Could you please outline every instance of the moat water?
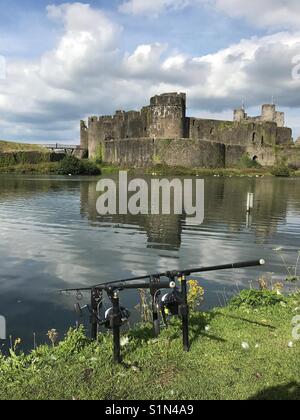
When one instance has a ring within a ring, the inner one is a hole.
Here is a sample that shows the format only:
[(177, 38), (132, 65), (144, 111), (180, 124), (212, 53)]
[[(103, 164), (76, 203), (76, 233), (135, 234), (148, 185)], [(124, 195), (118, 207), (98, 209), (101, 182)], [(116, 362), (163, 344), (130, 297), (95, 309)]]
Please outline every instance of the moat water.
[[(243, 287), (255, 286), (259, 275), (273, 273), (273, 282), (286, 277), (286, 269), (274, 249), (282, 246), (288, 265), (294, 265), (300, 245), (300, 179), (246, 178), (205, 178), (205, 220), (201, 226), (188, 225), (183, 216), (128, 216), (100, 217), (96, 211), (96, 178), (71, 178), (36, 176), (22, 176), (0, 175), (0, 315), (6, 316), (8, 335), (22, 338), (25, 348), (32, 348), (34, 332), (38, 344), (46, 341), (46, 332), (54, 327), (62, 336), (70, 326), (74, 326), (77, 320), (73, 308), (76, 298), (59, 294), (58, 290), (69, 287), (88, 286), (105, 281), (116, 280), (126, 277), (173, 269), (265, 258), (269, 263), (263, 268), (212, 273), (198, 277), (206, 292), (205, 309), (225, 304), (230, 297)], [(133, 313), (133, 319), (138, 319), (138, 314), (134, 307), (140, 302), (136, 292), (122, 293), (122, 303), (130, 307)], [(255, 193), (255, 207), (250, 222), (246, 217), (246, 199), (248, 191)], [(83, 300), (88, 304), (88, 296)]]

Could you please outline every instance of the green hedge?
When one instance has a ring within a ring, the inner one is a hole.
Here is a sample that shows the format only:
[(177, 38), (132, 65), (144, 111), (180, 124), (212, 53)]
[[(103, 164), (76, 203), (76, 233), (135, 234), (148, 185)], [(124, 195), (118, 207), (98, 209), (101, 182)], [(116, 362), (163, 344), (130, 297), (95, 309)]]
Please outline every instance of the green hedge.
[(10, 152), (0, 153), (0, 167), (7, 167), (16, 165), (21, 164), (36, 164), (43, 163), (51, 161), (51, 153), (44, 153), (36, 151), (23, 151), (21, 152)]

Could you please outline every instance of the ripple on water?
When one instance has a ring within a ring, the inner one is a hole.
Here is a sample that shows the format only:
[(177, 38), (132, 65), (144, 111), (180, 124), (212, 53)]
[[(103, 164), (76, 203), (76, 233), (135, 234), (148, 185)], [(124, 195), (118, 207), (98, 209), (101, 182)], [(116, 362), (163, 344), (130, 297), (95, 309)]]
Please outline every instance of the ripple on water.
[[(14, 336), (20, 336), (29, 342), (33, 330), (41, 341), (45, 341), (45, 332), (54, 327), (64, 332), (75, 320), (72, 310), (73, 302), (72, 298), (60, 298), (55, 291), (68, 286), (91, 285), (102, 281), (166, 270), (254, 259), (264, 257), (269, 264), (263, 269), (240, 270), (205, 274), (199, 277), (207, 292), (206, 296), (207, 308), (224, 302), (230, 294), (256, 280), (262, 272), (275, 272), (275, 280), (284, 278), (286, 274), (283, 264), (273, 250), (279, 246), (283, 247), (288, 266), (294, 264), (300, 244), (300, 209), (299, 180), (284, 182), (273, 179), (260, 180), (252, 179), (206, 179), (205, 216), (204, 222), (201, 226), (190, 225), (184, 216), (123, 216), (101, 217), (96, 212), (96, 180), (69, 179), (38, 177), (0, 177), (0, 264), (1, 268), (0, 291), (0, 311), (6, 315)], [(255, 193), (255, 205), (249, 225), (246, 225), (245, 201), (248, 190)], [(137, 302), (136, 293), (122, 294), (122, 299), (133, 308)]]

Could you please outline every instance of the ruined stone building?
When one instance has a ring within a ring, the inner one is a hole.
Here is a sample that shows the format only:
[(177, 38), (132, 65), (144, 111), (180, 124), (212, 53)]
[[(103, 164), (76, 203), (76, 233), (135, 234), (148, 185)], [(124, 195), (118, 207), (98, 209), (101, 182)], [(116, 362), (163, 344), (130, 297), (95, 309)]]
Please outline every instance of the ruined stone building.
[(81, 121), (81, 148), (88, 151), (89, 158), (100, 156), (108, 163), (126, 166), (144, 167), (159, 164), (163, 164), (171, 166), (216, 167), (232, 167), (237, 165), (241, 157), (247, 153), (251, 157), (267, 167), (273, 165), (279, 160), (285, 160), (291, 165), (300, 167), (300, 149), (295, 148), (292, 137), (292, 129), (285, 127), (284, 113), (277, 111), (275, 105), (263, 104), (261, 116), (249, 117), (243, 108), (234, 110), (233, 121), (225, 121), (187, 117), (186, 112), (186, 95), (182, 93), (168, 93), (155, 96), (150, 100), (150, 105), (143, 108), (139, 111), (118, 111), (112, 116), (89, 117), (88, 122)]

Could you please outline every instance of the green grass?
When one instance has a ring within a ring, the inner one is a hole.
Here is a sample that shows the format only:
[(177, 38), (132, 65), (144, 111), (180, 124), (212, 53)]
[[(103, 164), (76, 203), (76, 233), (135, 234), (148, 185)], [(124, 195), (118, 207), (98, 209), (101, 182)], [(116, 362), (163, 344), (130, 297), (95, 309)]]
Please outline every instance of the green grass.
[[(32, 164), (21, 164), (2, 167), (0, 165), (0, 174), (24, 174), (24, 175), (28, 174), (61, 175), (68, 174), (72, 172), (69, 167), (69, 170), (65, 172), (61, 171), (61, 162), (42, 162), (44, 163)], [(86, 174), (96, 175), (95, 168), (96, 166), (99, 172), (96, 173), (101, 174), (101, 166), (97, 165), (90, 165), (90, 163), (86, 161), (81, 161), (86, 163), (83, 164), (87, 170)], [(94, 172), (90, 171), (90, 166), (92, 166), (93, 171)], [(78, 175), (77, 173), (73, 173), (71, 174)]]
[(21, 143), (13, 142), (11, 142), (0, 140), (0, 153), (3, 152), (7, 153), (10, 152), (30, 151), (39, 151), (45, 153), (48, 151), (44, 148), (38, 145)]
[[(191, 168), (176, 166), (178, 167), (172, 167), (164, 165), (157, 165), (152, 167), (144, 168), (131, 168), (133, 167), (123, 168), (104, 163), (101, 165), (102, 173), (107, 174), (119, 172), (121, 170), (126, 170), (133, 174), (139, 174), (137, 175), (145, 174), (161, 176), (216, 176), (223, 177), (246, 176), (252, 177), (259, 176), (271, 176), (270, 168), (218, 168), (214, 169), (204, 168)], [(300, 170), (299, 175), (300, 177)]]
[[(203, 177), (207, 176), (224, 177), (264, 177), (272, 176), (268, 168), (259, 170), (253, 169), (243, 169), (243, 170), (234, 168), (218, 169), (192, 168), (170, 167), (166, 168), (156, 167), (144, 169), (122, 168), (115, 166), (101, 165), (97, 165), (101, 171), (103, 175), (108, 175), (117, 173), (121, 170), (128, 170), (130, 174), (142, 175), (146, 174), (150, 175), (154, 174), (158, 176), (196, 176)], [(31, 174), (59, 174), (59, 164), (56, 162), (46, 162), (38, 164), (22, 164), (0, 167), (0, 173)], [(291, 176), (300, 177), (300, 171), (295, 171)]]
[(102, 172), (102, 174), (107, 175), (117, 173), (121, 170), (123, 169), (117, 166), (111, 166), (107, 164), (103, 164), (101, 165), (100, 165)]
[(5, 174), (13, 173), (14, 174), (58, 174), (59, 167), (59, 163), (57, 162), (42, 162), (44, 163), (34, 164), (22, 164), (3, 167), (0, 166), (0, 173)]
[[(105, 399), (109, 400), (128, 399), (147, 399), (156, 400), (167, 399), (232, 400), (265, 399), (272, 400), (281, 399), (300, 400), (300, 372), (299, 368), (300, 340), (291, 348), (287, 345), (292, 339), (292, 318), (299, 312), (300, 298), (298, 294), (288, 298), (287, 302), (257, 309), (242, 307), (238, 309), (228, 308), (216, 309), (211, 312), (194, 314), (191, 318), (191, 353), (183, 353), (179, 323), (176, 319), (173, 326), (163, 331), (159, 339), (153, 339), (150, 327), (144, 326), (129, 333), (129, 343), (123, 349), (124, 363), (120, 366), (111, 364), (112, 342), (110, 335), (100, 335), (97, 343), (91, 343), (84, 335), (82, 331), (70, 332), (66, 340), (53, 349), (44, 345), (28, 356), (16, 355), (13, 351), (9, 358), (0, 358), (0, 399), (59, 399), (68, 400)], [(241, 347), (243, 342), (249, 343), (249, 350), (245, 350)], [(209, 330), (204, 328), (209, 325)]]
[(157, 167), (150, 168), (146, 170), (147, 173), (168, 176), (213, 176), (224, 177), (247, 176), (251, 177), (260, 176), (271, 176), (269, 168), (242, 168), (244, 169), (236, 168), (218, 168), (214, 169), (202, 168), (195, 168), (175, 167), (159, 166), (155, 166)]

